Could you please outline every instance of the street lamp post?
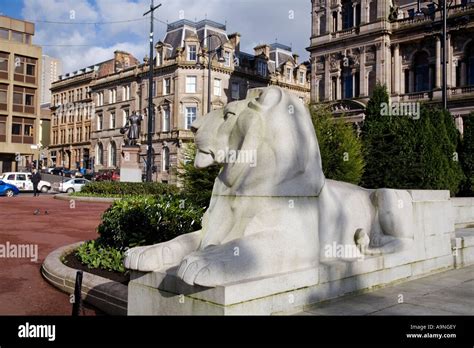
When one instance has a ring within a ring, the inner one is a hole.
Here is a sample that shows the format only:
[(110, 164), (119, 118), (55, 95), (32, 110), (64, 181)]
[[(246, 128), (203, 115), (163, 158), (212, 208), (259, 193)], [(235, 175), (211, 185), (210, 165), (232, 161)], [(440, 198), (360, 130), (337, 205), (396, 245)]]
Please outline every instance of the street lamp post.
[[(208, 84), (207, 107), (208, 114), (211, 110), (211, 87), (212, 89), (211, 80), (212, 76), (211, 72), (212, 68), (212, 59), (217, 53), (219, 62), (224, 62), (225, 58), (222, 55), (222, 48), (223, 44), (222, 40), (218, 35), (214, 34), (209, 34), (201, 40), (200, 45), (202, 48), (202, 44), (207, 38), (207, 46), (208, 52), (207, 50), (208, 66)], [(217, 37), (220, 42), (220, 46), (211, 51), (211, 37)], [(202, 53), (198, 56), (204, 56), (204, 53)], [(201, 65), (198, 60), (198, 66)]]
[(447, 37), (447, 0), (439, 0), (443, 2), (442, 9), (443, 26), (442, 31), (442, 67), (443, 65), (442, 72), (442, 97), (443, 109), (447, 111), (447, 43), (446, 45)]
[(150, 14), (150, 20), (149, 47), (150, 51), (149, 60), (149, 67), (148, 110), (148, 125), (147, 148), (146, 177), (147, 182), (152, 182), (152, 149), (153, 127), (153, 120), (154, 116), (153, 107), (153, 88), (154, 66), (153, 61), (154, 51), (153, 25), (154, 15), (154, 11), (162, 5), (160, 4), (154, 7), (154, 0), (151, 0), (150, 10), (146, 12), (143, 16)]

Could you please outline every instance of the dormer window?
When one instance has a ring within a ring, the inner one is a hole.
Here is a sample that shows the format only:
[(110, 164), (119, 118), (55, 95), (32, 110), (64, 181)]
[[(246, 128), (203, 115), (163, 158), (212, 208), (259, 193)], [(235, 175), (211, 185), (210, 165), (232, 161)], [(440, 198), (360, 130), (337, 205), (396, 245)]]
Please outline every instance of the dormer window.
[(197, 59), (197, 54), (196, 45), (190, 45), (188, 46), (187, 55), (187, 60), (190, 61), (196, 61)]
[(257, 71), (259, 75), (266, 77), (267, 75), (267, 63), (263, 61), (258, 61), (257, 67)]
[(291, 81), (292, 79), (292, 69), (290, 68), (286, 68), (286, 77), (287, 81)]
[(304, 71), (300, 71), (299, 74), (299, 80), (300, 84), (304, 84), (305, 82), (305, 75)]
[(159, 51), (156, 56), (156, 66), (160, 66), (161, 64), (161, 54)]
[(224, 64), (225, 67), (230, 67), (231, 65), (231, 53), (229, 51), (225, 51), (224, 54), (225, 63)]

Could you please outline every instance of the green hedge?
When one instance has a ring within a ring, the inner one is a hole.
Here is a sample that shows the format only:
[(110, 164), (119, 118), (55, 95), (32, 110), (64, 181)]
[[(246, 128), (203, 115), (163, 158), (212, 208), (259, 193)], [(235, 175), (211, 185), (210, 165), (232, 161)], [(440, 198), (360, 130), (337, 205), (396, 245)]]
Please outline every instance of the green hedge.
[(81, 193), (86, 194), (95, 194), (100, 196), (109, 195), (119, 195), (123, 196), (132, 195), (159, 195), (174, 194), (179, 192), (179, 190), (176, 186), (155, 182), (149, 182), (137, 183), (127, 182), (105, 181), (89, 182), (81, 189)]
[(99, 244), (115, 248), (119, 250), (142, 245), (150, 245), (170, 240), (180, 235), (201, 229), (201, 221), (204, 209), (198, 206), (190, 200), (180, 195), (162, 195), (159, 196), (131, 197), (116, 201), (104, 212), (101, 223), (97, 229), (100, 236), (97, 240)]

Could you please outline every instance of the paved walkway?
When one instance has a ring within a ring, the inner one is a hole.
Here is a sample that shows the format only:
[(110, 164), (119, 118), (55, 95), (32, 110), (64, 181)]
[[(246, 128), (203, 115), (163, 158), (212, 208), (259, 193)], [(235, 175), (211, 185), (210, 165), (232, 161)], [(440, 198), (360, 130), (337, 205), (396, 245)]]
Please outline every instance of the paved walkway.
[[(461, 269), (451, 270), (391, 286), (372, 292), (334, 300), (317, 305), (296, 315), (474, 315), (474, 265)], [(403, 299), (403, 303), (398, 303), (399, 299)]]
[[(68, 295), (51, 286), (42, 277), (40, 271), (41, 264), (47, 255), (56, 248), (82, 240), (93, 239), (97, 237), (96, 228), (100, 221), (100, 217), (109, 204), (103, 203), (75, 202), (75, 207), (71, 206), (69, 201), (55, 200), (52, 195), (42, 195), (38, 197), (32, 197), (28, 195), (11, 198), (0, 197), (0, 248), (5, 245), (32, 244), (38, 246), (38, 261), (32, 262), (30, 258), (0, 258), (0, 315), (70, 315), (72, 310)], [(96, 310), (86, 307), (85, 314), (97, 314)], [(40, 215), (34, 215), (35, 209), (40, 209)], [(47, 216), (44, 211), (49, 211)]]

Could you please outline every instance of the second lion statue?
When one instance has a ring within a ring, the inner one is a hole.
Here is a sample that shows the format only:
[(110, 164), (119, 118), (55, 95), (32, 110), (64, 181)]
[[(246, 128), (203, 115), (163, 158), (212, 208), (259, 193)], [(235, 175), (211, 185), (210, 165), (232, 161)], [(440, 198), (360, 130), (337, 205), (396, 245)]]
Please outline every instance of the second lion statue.
[[(413, 213), (412, 200), (408, 191), (387, 189), (368, 190), (351, 184), (326, 179), (323, 173), (318, 143), (309, 112), (304, 104), (295, 96), (278, 87), (273, 86), (250, 90), (246, 100), (231, 102), (223, 109), (213, 111), (192, 123), (197, 150), (195, 165), (198, 169), (221, 163), (222, 169), (215, 181), (209, 207), (204, 215), (201, 230), (180, 236), (168, 242), (128, 250), (124, 261), (126, 268), (142, 271), (152, 271), (179, 266), (178, 275), (185, 283), (209, 287), (256, 278), (264, 277), (316, 267), (328, 257), (323, 251), (326, 245), (352, 246), (363, 255), (368, 255), (398, 252), (413, 245)], [(256, 157), (252, 163), (237, 160), (229, 161), (227, 156), (217, 155), (232, 152), (240, 155), (251, 151)]]

